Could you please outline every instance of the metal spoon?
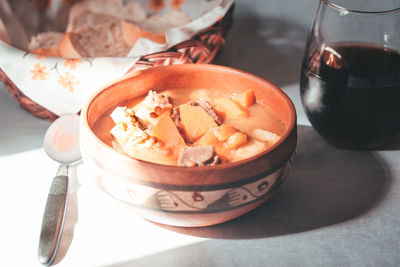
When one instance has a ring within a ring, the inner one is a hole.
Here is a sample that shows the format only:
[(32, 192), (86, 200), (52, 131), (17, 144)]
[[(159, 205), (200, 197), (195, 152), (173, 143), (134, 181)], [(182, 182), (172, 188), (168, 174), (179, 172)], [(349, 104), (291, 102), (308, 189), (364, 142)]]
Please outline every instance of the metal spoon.
[(69, 183), (68, 173), (69, 167), (80, 162), (81, 156), (79, 148), (78, 134), (79, 130), (79, 116), (75, 114), (69, 114), (61, 116), (51, 124), (46, 133), (43, 146), (46, 153), (54, 160), (61, 164), (56, 175), (53, 180), (48, 196), (44, 213), (40, 235), (38, 255), (40, 263), (47, 266), (53, 262), (56, 254), (61, 236), (65, 217), (68, 198)]

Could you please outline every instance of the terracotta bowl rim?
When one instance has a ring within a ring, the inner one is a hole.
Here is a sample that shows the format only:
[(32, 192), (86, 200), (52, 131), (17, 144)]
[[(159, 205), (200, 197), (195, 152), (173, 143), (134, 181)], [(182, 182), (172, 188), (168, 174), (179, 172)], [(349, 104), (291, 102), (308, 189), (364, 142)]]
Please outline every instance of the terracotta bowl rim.
[[(157, 166), (169, 169), (172, 171), (180, 171), (201, 172), (205, 170), (220, 169), (227, 169), (241, 165), (265, 156), (285, 142), (292, 132), (297, 126), (297, 116), (295, 106), (287, 94), (281, 89), (272, 83), (256, 75), (237, 69), (230, 67), (211, 64), (180, 64), (178, 65), (158, 66), (146, 69), (134, 71), (126, 74), (119, 78), (103, 86), (94, 92), (85, 103), (81, 111), (81, 121), (86, 129), (90, 129), (88, 131), (90, 135), (102, 148), (111, 153), (116, 157), (129, 162), (139, 162), (151, 166)], [(205, 69), (209, 70), (216, 69), (232, 73), (236, 75), (241, 75), (245, 78), (257, 80), (265, 84), (279, 94), (285, 101), (289, 108), (289, 122), (286, 130), (278, 142), (268, 148), (264, 151), (249, 158), (230, 163), (226, 163), (212, 166), (190, 167), (161, 164), (134, 158), (118, 152), (103, 142), (93, 131), (88, 122), (87, 115), (91, 104), (99, 94), (117, 84), (121, 82), (140, 75), (146, 72), (154, 72), (156, 73), (164, 69), (199, 69), (197, 70)], [(295, 148), (293, 148), (292, 154)]]

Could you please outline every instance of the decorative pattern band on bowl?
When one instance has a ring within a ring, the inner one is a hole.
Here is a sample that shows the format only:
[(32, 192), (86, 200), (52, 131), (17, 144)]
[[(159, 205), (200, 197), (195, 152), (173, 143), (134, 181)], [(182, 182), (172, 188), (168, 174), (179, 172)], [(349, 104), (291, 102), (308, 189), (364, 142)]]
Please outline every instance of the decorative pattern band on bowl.
[(272, 173), (265, 175), (259, 175), (257, 179), (245, 184), (217, 190), (213, 189), (205, 190), (201, 188), (190, 190), (174, 190), (173, 188), (165, 190), (161, 188), (153, 187), (125, 182), (119, 179), (105, 175), (101, 175), (97, 177), (96, 182), (101, 189), (114, 198), (141, 209), (186, 214), (213, 213), (228, 211), (252, 204), (262, 199), (269, 197), (285, 180), (294, 160), (295, 154), (294, 152), (289, 159), (280, 167)]

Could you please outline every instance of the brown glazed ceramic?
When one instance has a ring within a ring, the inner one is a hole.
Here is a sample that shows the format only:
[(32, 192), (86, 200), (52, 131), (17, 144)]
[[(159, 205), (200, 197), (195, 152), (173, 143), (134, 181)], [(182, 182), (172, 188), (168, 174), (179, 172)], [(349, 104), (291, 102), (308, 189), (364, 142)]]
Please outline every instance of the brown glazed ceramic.
[[(230, 220), (246, 213), (266, 201), (285, 179), (293, 161), (297, 142), (296, 113), (293, 104), (286, 94), (272, 84), (256, 76), (230, 68), (212, 65), (177, 65), (152, 68), (131, 73), (98, 91), (87, 103), (81, 113), (80, 143), (85, 162), (92, 163), (101, 173), (96, 180), (101, 189), (115, 198), (131, 205), (145, 218), (157, 222), (170, 225), (192, 227), (212, 225)], [(248, 159), (232, 163), (205, 167), (182, 167), (161, 165), (134, 159), (117, 152), (97, 138), (91, 129), (94, 122), (103, 112), (124, 100), (137, 96), (145, 95), (149, 89), (164, 90), (178, 88), (180, 90), (202, 88), (213, 90), (228, 88), (252, 88), (258, 99), (275, 110), (281, 117), (287, 126), (287, 130), (279, 141), (262, 153)]]

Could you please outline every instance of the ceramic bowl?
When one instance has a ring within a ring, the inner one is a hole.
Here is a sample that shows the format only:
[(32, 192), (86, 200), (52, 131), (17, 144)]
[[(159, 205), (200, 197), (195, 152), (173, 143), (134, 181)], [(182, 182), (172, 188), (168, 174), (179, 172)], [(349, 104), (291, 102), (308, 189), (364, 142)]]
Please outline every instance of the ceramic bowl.
[[(82, 110), (81, 117), (80, 140), (84, 161), (95, 166), (100, 173), (96, 179), (96, 183), (104, 192), (121, 201), (129, 204), (143, 217), (149, 220), (168, 225), (191, 227), (214, 225), (230, 220), (246, 213), (264, 203), (284, 181), (293, 162), (297, 140), (296, 112), (293, 104), (286, 94), (274, 85), (254, 75), (230, 68), (212, 65), (203, 65), (178, 65), (152, 68), (131, 73), (103, 88), (93, 95)], [(250, 158), (233, 163), (201, 167), (187, 167), (167, 166), (135, 159), (121, 154), (105, 144), (93, 133), (92, 126), (95, 120), (108, 109), (126, 99), (146, 94), (149, 89), (163, 90), (172, 89), (182, 90), (200, 88), (212, 90), (218, 90), (231, 87), (253, 89), (258, 100), (269, 106), (279, 114), (287, 126), (287, 130), (279, 141), (262, 153)]]

